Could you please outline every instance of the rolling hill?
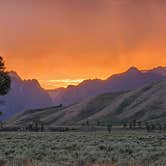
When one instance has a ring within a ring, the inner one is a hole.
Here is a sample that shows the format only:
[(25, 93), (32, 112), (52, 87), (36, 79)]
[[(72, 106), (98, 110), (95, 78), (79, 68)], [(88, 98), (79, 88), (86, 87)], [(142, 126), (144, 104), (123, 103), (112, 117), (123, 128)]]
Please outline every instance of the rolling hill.
[(36, 110), (29, 110), (19, 114), (12, 118), (9, 122), (10, 125), (23, 125), (32, 121), (37, 118), (38, 118), (48, 126), (65, 125), (75, 125), (87, 123), (87, 119), (91, 123), (95, 123), (98, 121), (105, 123), (109, 121), (113, 122), (117, 122), (130, 121), (134, 119), (142, 121), (152, 120), (166, 117), (166, 81), (159, 81), (161, 82), (154, 83), (135, 90), (123, 92), (113, 93), (108, 93), (100, 95), (96, 97), (91, 97), (77, 104), (72, 105), (67, 107), (56, 108), (52, 107), (53, 108), (42, 109), (38, 111)]

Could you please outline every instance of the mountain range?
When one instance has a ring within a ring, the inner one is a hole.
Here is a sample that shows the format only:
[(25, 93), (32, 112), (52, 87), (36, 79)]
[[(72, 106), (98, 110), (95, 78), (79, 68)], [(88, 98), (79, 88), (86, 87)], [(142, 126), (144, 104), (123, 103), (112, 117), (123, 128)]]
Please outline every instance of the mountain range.
[(18, 114), (13, 118), (9, 122), (10, 125), (15, 125), (17, 126), (26, 124), (33, 121), (34, 119), (39, 118), (44, 124), (49, 126), (66, 125), (76, 125), (85, 124), (88, 120), (92, 124), (96, 124), (99, 120), (101, 124), (102, 123), (115, 122), (113, 123), (122, 122), (126, 122), (134, 120), (145, 122), (146, 121), (162, 119), (166, 119), (166, 81), (159, 81), (159, 82), (144, 86), (144, 87), (129, 91), (123, 92), (108, 93), (100, 95), (96, 97), (89, 98), (77, 104), (72, 105), (67, 107), (55, 108), (50, 108), (38, 110), (31, 110)]
[(7, 119), (19, 112), (22, 111), (24, 111), (28, 109), (34, 109), (47, 107), (53, 105), (53, 103), (50, 97), (46, 91), (42, 88), (41, 87), (37, 80), (23, 80), (18, 76), (16, 72), (10, 72), (9, 74), (11, 78), (12, 82), (11, 89), (7, 95), (5, 96), (1, 96), (0, 99), (1, 102), (0, 107), (1, 112), (3, 112), (4, 113), (0, 116), (1, 120)]
[(22, 80), (16, 72), (10, 72), (9, 74), (12, 80), (12, 85), (11, 90), (7, 96), (0, 97), (0, 109), (4, 115), (0, 116), (1, 120), (8, 119), (13, 116), (19, 112), (23, 112), (26, 110), (30, 110), (42, 108), (50, 107), (62, 104), (64, 107), (79, 103), (87, 99), (88, 98), (92, 98), (105, 93), (121, 92), (131, 90), (145, 86), (165, 79), (166, 77), (166, 68), (162, 67), (158, 67), (151, 70), (141, 71), (134, 67), (132, 67), (126, 71), (126, 72), (114, 75), (105, 80), (96, 79), (94, 80), (86, 80), (76, 86), (70, 86), (66, 88), (60, 88), (55, 90), (49, 91), (42, 89), (38, 81), (34, 79), (32, 80)]
[(105, 80), (96, 79), (94, 80), (86, 80), (76, 86), (69, 86), (66, 88), (61, 88), (54, 90), (48, 91), (48, 92), (52, 99), (55, 105), (62, 104), (66, 106), (80, 102), (88, 97), (93, 97), (104, 93), (113, 92), (119, 92), (128, 90), (132, 90), (152, 83), (157, 82), (166, 78), (166, 68), (164, 67), (158, 67), (151, 70), (143, 71), (138, 70), (136, 67), (131, 67), (131, 68), (126, 71), (126, 72), (114, 75)]

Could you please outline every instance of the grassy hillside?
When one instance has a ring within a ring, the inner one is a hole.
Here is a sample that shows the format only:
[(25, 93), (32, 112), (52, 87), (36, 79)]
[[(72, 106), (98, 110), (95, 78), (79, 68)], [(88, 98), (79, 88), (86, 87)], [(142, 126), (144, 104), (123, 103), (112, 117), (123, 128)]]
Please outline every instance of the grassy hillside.
[(99, 121), (103, 123), (107, 123), (109, 121), (113, 122), (117, 122), (130, 121), (134, 119), (141, 121), (147, 121), (166, 117), (166, 81), (161, 81), (163, 82), (156, 83), (131, 91), (126, 92), (105, 94), (98, 96), (94, 98), (89, 98), (80, 103), (64, 108), (56, 108), (56, 107), (39, 110), (30, 110), (15, 116), (14, 118), (9, 121), (10, 124), (15, 125), (21, 125), (30, 122), (34, 119), (38, 118), (39, 119), (46, 124), (50, 126), (63, 125), (74, 125), (83, 124), (88, 121), (91, 123), (96, 123)]

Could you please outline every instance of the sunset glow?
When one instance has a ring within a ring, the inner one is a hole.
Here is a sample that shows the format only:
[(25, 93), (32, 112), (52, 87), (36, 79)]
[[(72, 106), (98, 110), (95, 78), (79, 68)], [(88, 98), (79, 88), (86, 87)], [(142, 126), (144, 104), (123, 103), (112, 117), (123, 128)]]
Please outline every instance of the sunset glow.
[(70, 85), (77, 85), (86, 79), (70, 80), (72, 79), (66, 79), (64, 80), (39, 80), (39, 81), (43, 87), (51, 89), (52, 88), (65, 87), (65, 88), (69, 86)]
[(0, 54), (5, 58), (7, 69), (16, 71), (23, 79), (38, 79), (43, 88), (51, 89), (61, 87), (66, 87), (71, 84), (76, 85), (86, 79), (93, 79), (98, 78), (105, 79), (112, 74), (122, 72), (132, 66), (136, 66), (140, 69), (147, 69), (159, 66), (166, 66), (166, 49), (165, 45), (166, 41), (166, 26), (165, 22), (166, 18), (166, 2), (163, 0), (78, 0), (40, 0), (5, 0), (0, 2)]

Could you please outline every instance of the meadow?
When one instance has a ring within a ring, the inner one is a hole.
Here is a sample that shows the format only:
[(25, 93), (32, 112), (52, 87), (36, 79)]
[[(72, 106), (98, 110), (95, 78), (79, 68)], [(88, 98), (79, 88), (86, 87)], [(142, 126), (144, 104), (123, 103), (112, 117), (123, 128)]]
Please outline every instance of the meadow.
[(166, 133), (158, 133), (160, 132), (149, 133), (145, 132), (147, 131), (117, 130), (114, 129), (111, 134), (105, 131), (89, 132), (42, 132), (44, 133), (36, 132), (0, 132), (0, 165), (3, 166), (69, 166), (135, 166), (166, 166)]

